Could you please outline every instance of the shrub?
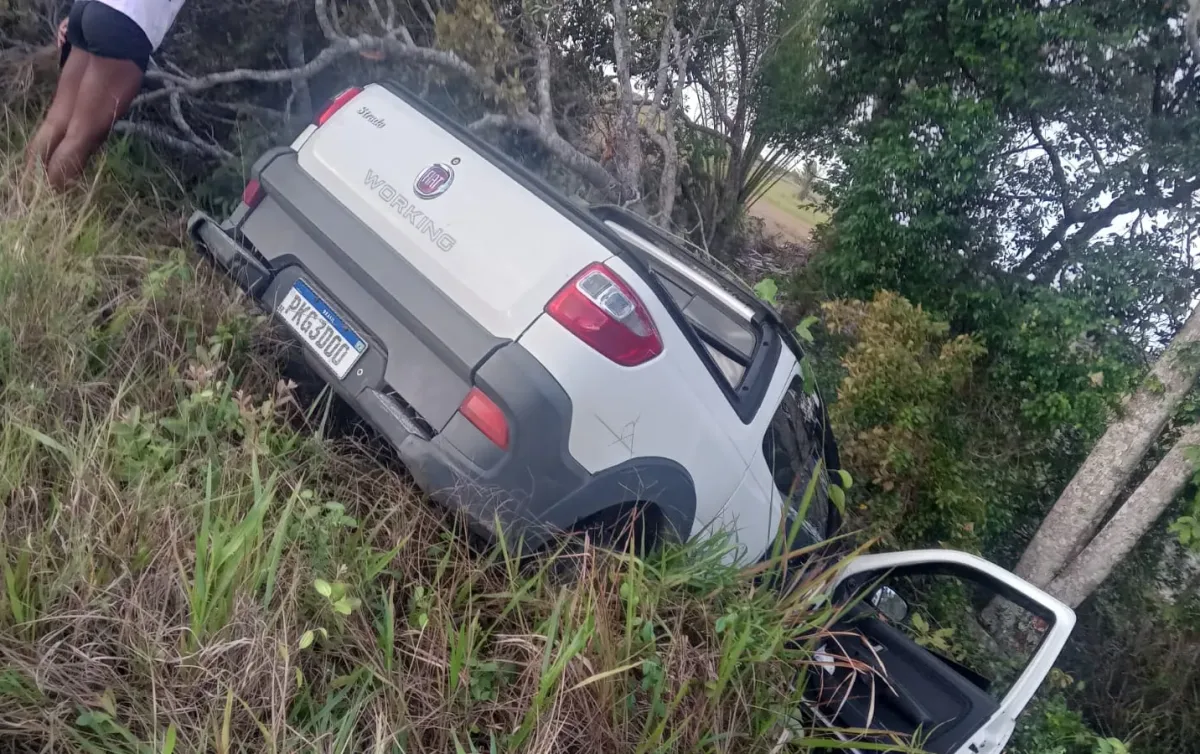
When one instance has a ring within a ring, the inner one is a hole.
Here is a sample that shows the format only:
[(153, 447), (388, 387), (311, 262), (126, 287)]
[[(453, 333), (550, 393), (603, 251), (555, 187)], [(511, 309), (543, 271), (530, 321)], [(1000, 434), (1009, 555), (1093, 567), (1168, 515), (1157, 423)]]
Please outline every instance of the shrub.
[(882, 292), (871, 301), (840, 301), (824, 304), (825, 325), (832, 333), (848, 338), (852, 343), (840, 361), (845, 372), (830, 415), (841, 440), (843, 464), (864, 487), (859, 494), (858, 520), (892, 546), (935, 541), (971, 549), (977, 548), (976, 528), (986, 520), (985, 500), (976, 490), (970, 462), (962, 456), (963, 439), (967, 431), (961, 417), (962, 394), (971, 378), (974, 365), (985, 349), (968, 335), (949, 337), (947, 324), (935, 321), (925, 311), (893, 293)]

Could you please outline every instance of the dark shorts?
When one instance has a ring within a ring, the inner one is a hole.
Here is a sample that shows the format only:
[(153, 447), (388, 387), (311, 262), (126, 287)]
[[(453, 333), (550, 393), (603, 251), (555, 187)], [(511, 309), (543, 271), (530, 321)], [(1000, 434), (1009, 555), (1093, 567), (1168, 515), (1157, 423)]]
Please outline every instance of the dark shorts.
[(91, 0), (78, 0), (70, 11), (65, 42), (62, 49), (60, 64), (64, 65), (73, 47), (100, 57), (132, 61), (145, 71), (154, 47), (140, 26), (126, 15), (102, 3)]

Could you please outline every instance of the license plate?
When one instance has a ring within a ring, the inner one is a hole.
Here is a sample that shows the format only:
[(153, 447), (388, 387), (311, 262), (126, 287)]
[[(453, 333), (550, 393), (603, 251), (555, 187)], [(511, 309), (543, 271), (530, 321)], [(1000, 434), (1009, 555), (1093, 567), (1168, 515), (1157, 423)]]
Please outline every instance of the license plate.
[(367, 349), (367, 342), (352, 329), (302, 280), (297, 280), (277, 307), (277, 313), (300, 338), (339, 379), (345, 378), (349, 371)]

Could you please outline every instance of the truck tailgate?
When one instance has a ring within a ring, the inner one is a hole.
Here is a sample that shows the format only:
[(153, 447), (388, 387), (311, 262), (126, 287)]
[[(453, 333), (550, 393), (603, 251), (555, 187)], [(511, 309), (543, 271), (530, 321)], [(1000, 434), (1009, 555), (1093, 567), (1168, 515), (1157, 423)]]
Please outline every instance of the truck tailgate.
[[(439, 289), (489, 332), (499, 338), (516, 339), (541, 312), (552, 296), (585, 265), (611, 256), (604, 246), (501, 169), (382, 86), (370, 85), (313, 134), (299, 151), (299, 166)], [(387, 289), (387, 276), (377, 281)]]

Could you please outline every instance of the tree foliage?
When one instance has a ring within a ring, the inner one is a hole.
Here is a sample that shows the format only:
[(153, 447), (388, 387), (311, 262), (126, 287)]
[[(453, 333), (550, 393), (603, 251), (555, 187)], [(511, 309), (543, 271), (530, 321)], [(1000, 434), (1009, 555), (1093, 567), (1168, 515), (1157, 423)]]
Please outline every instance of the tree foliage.
[[(894, 291), (948, 322), (952, 333), (970, 333), (987, 348), (962, 409), (988, 450), (985, 472), (976, 482), (1004, 499), (1023, 539), (1069, 479), (1121, 400), (1189, 310), (1196, 278), (1188, 245), (1198, 218), (1192, 193), (1200, 184), (1200, 81), (1183, 32), (1184, 3), (1094, 1), (1071, 4), (980, 0), (909, 0), (881, 5), (863, 0), (829, 2), (821, 42), (824, 82), (797, 113), (805, 130), (824, 145), (833, 168), (825, 190), (834, 219), (821, 238), (827, 252), (818, 259), (820, 281), (834, 295), (868, 299), (880, 288)], [(1016, 555), (1011, 537), (996, 543), (992, 555), (1007, 559)]]
[(831, 2), (823, 40), (830, 83), (818, 93), (810, 126), (829, 137), (843, 166), (835, 175), (840, 279), (851, 286), (878, 282), (924, 301), (933, 295), (944, 309), (957, 286), (989, 278), (1006, 287), (1029, 279), (1080, 296), (1134, 337), (1149, 338), (1169, 332), (1188, 311), (1195, 280), (1187, 247), (1199, 219), (1193, 195), (1200, 186), (1200, 82), (1196, 64), (1183, 39), (1184, 2), (1119, 2), (1053, 3), (976, 0), (909, 1), (881, 5), (860, 0)]
[[(798, 126), (821, 146), (832, 169), (822, 192), (833, 211), (813, 280), (833, 295), (869, 301), (880, 289), (896, 292), (950, 326), (944, 338), (967, 335), (987, 350), (972, 362), (964, 389), (945, 392), (927, 404), (922, 434), (897, 436), (895, 415), (860, 413), (861, 389), (838, 393), (848, 404), (832, 409), (855, 432), (848, 457), (880, 465), (913, 449), (947, 446), (947, 462), (924, 465), (905, 494), (920, 505), (898, 505), (868, 475), (867, 520), (882, 515), (898, 545), (931, 544), (962, 523), (974, 523), (984, 553), (1010, 565), (1110, 422), (1120, 420), (1125, 396), (1156, 387), (1141, 380), (1193, 309), (1197, 275), (1194, 253), (1200, 182), (1200, 49), (1186, 39), (1200, 17), (1200, 3), (1099, 0), (1056, 2), (981, 0), (830, 0), (820, 41), (822, 82), (795, 112)], [(1185, 744), (1171, 730), (1191, 729), (1195, 697), (1191, 675), (1151, 669), (1164, 656), (1138, 652), (1140, 672), (1104, 673), (1106, 648), (1128, 643), (1102, 641), (1108, 624), (1162, 632), (1156, 645), (1190, 657), (1196, 637), (1158, 614), (1157, 576), (1106, 564), (1114, 576), (1099, 598), (1106, 615), (1085, 614), (1084, 647), (1073, 661), (1095, 694), (1072, 684), (1061, 689), (1070, 699), (1120, 697), (1124, 710), (1089, 709), (1112, 732), (1172, 749)], [(1156, 485), (1169, 498), (1189, 473), (1161, 437), (1146, 458), (1168, 458), (1169, 483)], [(909, 371), (875, 376), (890, 408), (904, 410)], [(1066, 750), (1045, 727), (1013, 745), (1022, 751)], [(1162, 715), (1163, 729), (1135, 722), (1129, 712), (1142, 699)], [(1047, 708), (1041, 722), (1064, 731), (1076, 728), (1077, 716)], [(1187, 401), (1159, 426), (1186, 427), (1195, 401)], [(1146, 519), (1168, 507), (1160, 494), (1151, 506), (1135, 495), (1137, 518)], [(938, 506), (964, 490), (985, 502), (978, 506)], [(921, 384), (936, 384), (937, 364), (926, 352)], [(1156, 480), (1138, 447), (1135, 477)], [(1191, 519), (1183, 518), (1170, 536), (1191, 531)], [(1163, 543), (1170, 515), (1153, 536)], [(1140, 621), (1151, 601), (1157, 616)], [(1162, 552), (1141, 553), (1156, 563)], [(843, 357), (853, 361), (860, 342)]]
[[(725, 247), (742, 218), (742, 210), (755, 202), (781, 177), (807, 145), (806, 134), (797, 128), (796, 112), (807, 103), (813, 84), (822, 79), (816, 42), (823, 19), (824, 0), (753, 0), (733, 5), (717, 19), (691, 64), (692, 93), (696, 100), (694, 117), (687, 119), (682, 146), (690, 167), (682, 188), (687, 200), (678, 219), (708, 246)], [(737, 249), (725, 249), (733, 257)]]
[(975, 461), (961, 451), (969, 433), (960, 410), (976, 361), (985, 354), (984, 348), (969, 335), (949, 336), (947, 324), (932, 319), (925, 311), (892, 293), (882, 292), (869, 302), (846, 300), (823, 305), (828, 331), (852, 340), (842, 359), (845, 375), (840, 384), (831, 417), (840, 432), (842, 461), (860, 483), (858, 521), (893, 546), (924, 540), (971, 550), (979, 549), (979, 534), (988, 523), (989, 498), (977, 484)]

